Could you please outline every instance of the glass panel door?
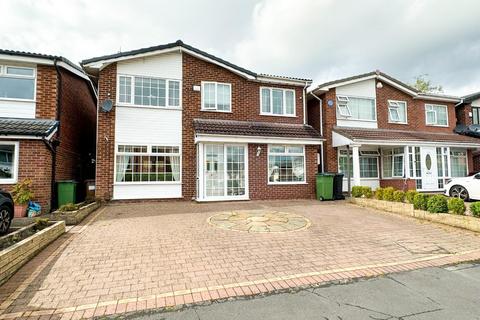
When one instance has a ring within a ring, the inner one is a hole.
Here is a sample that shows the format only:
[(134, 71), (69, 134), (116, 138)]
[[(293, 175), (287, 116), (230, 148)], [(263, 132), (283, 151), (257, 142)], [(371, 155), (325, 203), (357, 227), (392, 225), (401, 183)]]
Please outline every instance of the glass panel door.
[(241, 196), (245, 195), (245, 146), (227, 146), (227, 196)]
[(222, 145), (209, 144), (205, 146), (205, 193), (207, 197), (220, 197), (225, 195), (224, 170), (224, 146)]

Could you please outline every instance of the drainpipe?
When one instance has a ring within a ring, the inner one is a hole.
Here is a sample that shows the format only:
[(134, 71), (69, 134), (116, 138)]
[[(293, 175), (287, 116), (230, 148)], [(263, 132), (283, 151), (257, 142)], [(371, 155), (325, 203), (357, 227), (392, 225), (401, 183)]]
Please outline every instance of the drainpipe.
[(303, 118), (304, 124), (307, 124), (307, 120), (306, 109), (307, 108), (306, 103), (306, 91), (309, 86), (308, 82), (306, 82), (302, 92), (303, 98)]
[[(323, 112), (322, 108), (323, 106), (323, 102), (321, 98), (320, 98), (312, 92), (310, 92), (310, 94), (319, 101), (319, 112), (320, 128), (319, 126), (320, 132), (320, 134), (323, 138)], [(324, 171), (324, 157), (323, 142), (320, 147), (321, 168), (322, 174)]]

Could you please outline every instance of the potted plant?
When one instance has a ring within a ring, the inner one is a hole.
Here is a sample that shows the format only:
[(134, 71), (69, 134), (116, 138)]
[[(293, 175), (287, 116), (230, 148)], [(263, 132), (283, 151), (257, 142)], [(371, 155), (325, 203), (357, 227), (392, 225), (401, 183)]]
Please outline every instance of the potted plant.
[(14, 203), (14, 217), (25, 217), (27, 212), (27, 207), (30, 200), (35, 196), (31, 190), (32, 181), (30, 179), (26, 179), (21, 182), (15, 185), (11, 192)]

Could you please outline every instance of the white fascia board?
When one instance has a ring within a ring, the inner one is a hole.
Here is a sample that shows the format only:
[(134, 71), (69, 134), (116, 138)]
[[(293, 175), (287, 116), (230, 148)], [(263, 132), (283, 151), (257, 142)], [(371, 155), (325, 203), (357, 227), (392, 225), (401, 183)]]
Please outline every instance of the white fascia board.
[(0, 60), (7, 60), (11, 61), (28, 63), (35, 64), (49, 65), (53, 65), (53, 60), (45, 58), (29, 57), (20, 56), (12, 55), (0, 54)]
[(214, 142), (237, 143), (250, 143), (273, 144), (291, 144), (314, 145), (321, 145), (325, 139), (303, 139), (276, 137), (247, 136), (240, 136), (218, 135), (197, 134), (195, 137), (195, 143), (204, 142)]
[(1, 136), (0, 137), (0, 141), (3, 139), (11, 139), (28, 140), (40, 140), (44, 138), (37, 136), (15, 135), (3, 135)]
[(289, 85), (302, 86), (311, 85), (312, 81), (310, 80), (305, 80), (285, 79), (277, 77), (258, 76), (255, 80), (262, 83), (279, 84), (285, 84)]
[(410, 90), (410, 89), (395, 82), (381, 75), (380, 75), (376, 77), (378, 78), (378, 79), (385, 82), (394, 87), (406, 93), (411, 95), (411, 96), (415, 97), (419, 94), (414, 91)]
[(364, 81), (367, 80), (373, 79), (377, 77), (377, 75), (369, 75), (371, 76), (367, 76), (360, 78), (346, 81), (332, 84), (327, 86), (319, 87), (315, 88), (317, 89), (311, 90), (314, 92), (318, 90), (327, 91), (333, 88), (337, 87), (351, 84)]
[(97, 61), (89, 63), (83, 65), (83, 67), (86, 67), (94, 69), (102, 69), (106, 67), (108, 65), (114, 62), (116, 62), (134, 59), (152, 56), (160, 54), (175, 52), (180, 50), (180, 47), (176, 47), (160, 50), (159, 50), (143, 53), (114, 58), (102, 60)]
[(419, 95), (414, 98), (414, 99), (418, 99), (434, 101), (451, 102), (456, 103), (461, 102), (461, 99), (459, 98), (448, 97), (434, 96), (425, 95), (419, 94)]
[(356, 140), (356, 139), (352, 142), (364, 145), (378, 145), (383, 146), (381, 145), (392, 146), (404, 145), (413, 146), (429, 146), (450, 147), (454, 147), (475, 148), (480, 148), (480, 141), (478, 144), (468, 143), (443, 142), (437, 142), (427, 141), (423, 142), (419, 141), (402, 141), (368, 140)]

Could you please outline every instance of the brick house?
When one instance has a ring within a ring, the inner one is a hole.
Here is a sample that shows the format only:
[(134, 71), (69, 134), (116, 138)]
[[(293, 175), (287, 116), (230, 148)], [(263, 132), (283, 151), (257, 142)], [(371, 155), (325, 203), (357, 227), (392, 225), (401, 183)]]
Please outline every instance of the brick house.
[(96, 94), (90, 80), (80, 68), (63, 57), (6, 50), (0, 50), (0, 188), (10, 190), (14, 184), (27, 178), (32, 179), (35, 198), (41, 205), (44, 213), (56, 206), (55, 189), (55, 182), (61, 180), (74, 180), (81, 181), (86, 178), (94, 178), (94, 166), (91, 160), (95, 152)]
[(311, 80), (258, 74), (178, 41), (163, 45), (84, 60), (81, 64), (88, 73), (98, 78), (99, 110), (97, 130), (96, 195), (105, 199), (179, 199), (204, 201), (294, 198), (313, 198), (315, 189), (314, 177), (317, 170), (317, 150), (323, 139), (318, 132), (306, 123), (306, 90)]
[[(480, 91), (472, 94), (462, 97), (461, 101), (456, 105), (456, 109), (457, 125), (456, 132), (462, 134), (476, 137), (480, 139), (480, 134), (478, 131), (478, 125), (480, 125)], [(476, 149), (473, 153), (473, 168), (472, 172), (480, 172), (480, 151)]]
[[(366, 185), (374, 188), (378, 187), (393, 186), (399, 189), (415, 189), (421, 191), (440, 191), (448, 178), (467, 175), (473, 168), (472, 151), (480, 146), (480, 140), (470, 137), (454, 133), (456, 122), (456, 106), (462, 99), (452, 96), (422, 93), (398, 80), (379, 71), (369, 73), (329, 82), (319, 85), (308, 94), (308, 122), (315, 128), (324, 132), (326, 140), (320, 153), (322, 161), (321, 170), (344, 173), (347, 178), (350, 174), (351, 185)], [(348, 188), (348, 179), (344, 179), (344, 191)]]

